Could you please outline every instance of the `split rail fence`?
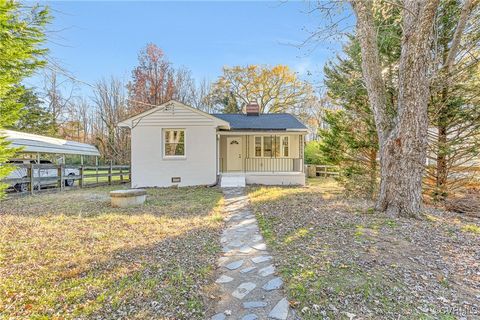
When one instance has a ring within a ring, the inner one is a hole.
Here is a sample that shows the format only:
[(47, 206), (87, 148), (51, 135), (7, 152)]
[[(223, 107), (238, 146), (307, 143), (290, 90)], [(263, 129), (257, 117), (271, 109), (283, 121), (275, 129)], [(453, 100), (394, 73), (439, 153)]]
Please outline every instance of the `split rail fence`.
[(130, 182), (131, 178), (131, 170), (129, 165), (85, 166), (64, 165), (42, 164), (15, 164), (15, 170), (10, 174), (8, 178), (1, 180), (1, 182), (7, 184), (11, 193), (15, 192), (24, 194), (27, 193), (33, 194), (40, 191), (56, 189), (61, 190), (77, 187), (81, 188), (95, 186)]
[(306, 168), (307, 175), (309, 178), (316, 177), (334, 177), (339, 175), (338, 168), (339, 167), (327, 165), (308, 165), (307, 163)]

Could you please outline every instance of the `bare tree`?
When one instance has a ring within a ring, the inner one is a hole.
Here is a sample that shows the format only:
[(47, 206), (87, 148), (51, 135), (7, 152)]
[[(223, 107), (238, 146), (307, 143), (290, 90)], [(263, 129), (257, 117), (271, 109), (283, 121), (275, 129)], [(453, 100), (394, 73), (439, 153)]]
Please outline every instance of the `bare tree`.
[(211, 83), (204, 78), (194, 87), (191, 93), (191, 106), (208, 113), (211, 113), (217, 111), (215, 107), (215, 100), (210, 94), (212, 87)]
[(74, 96), (75, 87), (73, 83), (70, 79), (61, 79), (55, 71), (50, 71), (49, 73), (45, 73), (44, 78), (44, 100), (47, 105), (47, 109), (53, 118), (54, 126), (58, 135), (60, 132), (62, 123), (66, 120), (65, 116), (69, 105)]
[(92, 132), (92, 124), (91, 124), (93, 116), (91, 103), (84, 97), (77, 97), (79, 98), (72, 99), (68, 106), (68, 113), (67, 117), (68, 119), (67, 123), (69, 128), (64, 128), (63, 130), (65, 138), (71, 139), (76, 141), (85, 142), (91, 142)]
[(96, 108), (95, 113), (95, 119), (93, 124), (94, 136), (97, 144), (104, 158), (108, 160), (113, 160), (118, 163), (125, 163), (129, 162), (130, 147), (128, 131), (118, 127), (117, 123), (127, 117), (128, 113), (127, 102), (125, 97), (124, 86), (120, 81), (112, 77), (108, 80), (103, 79), (96, 84), (95, 95), (93, 99)]

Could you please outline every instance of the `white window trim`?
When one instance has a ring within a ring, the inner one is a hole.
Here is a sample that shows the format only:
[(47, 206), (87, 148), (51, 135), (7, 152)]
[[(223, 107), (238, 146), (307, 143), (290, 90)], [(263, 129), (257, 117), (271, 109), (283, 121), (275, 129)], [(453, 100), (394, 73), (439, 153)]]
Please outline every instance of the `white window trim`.
[[(162, 137), (161, 141), (162, 155), (163, 159), (173, 160), (178, 159), (178, 160), (185, 159), (186, 159), (187, 151), (187, 130), (184, 128), (163, 128), (162, 131)], [(168, 131), (183, 131), (184, 133), (184, 155), (166, 155), (165, 152), (166, 151), (165, 144), (166, 143), (165, 136), (165, 132)]]
[[(253, 154), (254, 158), (290, 158), (291, 150), (291, 136), (285, 135), (261, 135), (263, 136), (255, 135), (253, 141)], [(273, 151), (273, 145), (276, 137), (280, 137), (280, 156), (278, 157), (273, 157), (275, 156), (269, 157), (265, 157), (264, 154), (264, 137), (273, 137), (272, 146), (272, 153)], [(288, 137), (288, 144), (289, 156), (284, 156), (283, 154), (283, 150), (282, 141), (284, 137)], [(256, 155), (256, 138), (261, 138), (261, 155), (259, 156)]]
[[(281, 153), (280, 157), (285, 158), (290, 158), (291, 150), (291, 145), (290, 147), (291, 141), (291, 136), (289, 136), (283, 135), (285, 136), (280, 136), (280, 153)], [(288, 149), (288, 153), (289, 153), (287, 156), (283, 155), (283, 144), (282, 142), (283, 138), (287, 138), (288, 143), (287, 145)]]

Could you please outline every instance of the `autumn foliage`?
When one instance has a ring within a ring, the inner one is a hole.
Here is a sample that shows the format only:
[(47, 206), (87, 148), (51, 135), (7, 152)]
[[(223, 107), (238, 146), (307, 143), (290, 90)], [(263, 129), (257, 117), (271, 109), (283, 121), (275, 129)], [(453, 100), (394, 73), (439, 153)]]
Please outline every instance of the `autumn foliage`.
[(135, 113), (142, 112), (154, 106), (157, 106), (172, 99), (175, 99), (184, 102), (190, 89), (195, 85), (189, 70), (181, 68), (175, 69), (172, 65), (166, 58), (163, 50), (151, 42), (145, 48), (140, 51), (138, 58), (138, 65), (132, 72), (132, 80), (127, 84), (130, 102), (130, 112)]
[(211, 94), (216, 102), (226, 101), (224, 112), (229, 113), (235, 112), (241, 113), (244, 106), (253, 101), (257, 102), (262, 113), (271, 113), (291, 111), (296, 108), (301, 108), (312, 96), (313, 90), (309, 84), (299, 79), (295, 73), (286, 65), (267, 66), (251, 65), (243, 66), (223, 67), (223, 73), (213, 85)]

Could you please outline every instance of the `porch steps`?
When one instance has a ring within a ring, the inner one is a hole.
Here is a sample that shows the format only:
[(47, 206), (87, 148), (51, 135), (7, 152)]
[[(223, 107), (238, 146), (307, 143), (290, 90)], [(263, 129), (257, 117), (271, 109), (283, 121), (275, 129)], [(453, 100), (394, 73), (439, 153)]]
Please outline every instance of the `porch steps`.
[(246, 183), (246, 180), (245, 175), (241, 174), (236, 174), (234, 175), (222, 175), (221, 178), (220, 186), (223, 188), (238, 187), (245, 187)]

